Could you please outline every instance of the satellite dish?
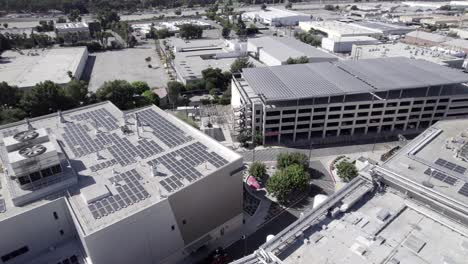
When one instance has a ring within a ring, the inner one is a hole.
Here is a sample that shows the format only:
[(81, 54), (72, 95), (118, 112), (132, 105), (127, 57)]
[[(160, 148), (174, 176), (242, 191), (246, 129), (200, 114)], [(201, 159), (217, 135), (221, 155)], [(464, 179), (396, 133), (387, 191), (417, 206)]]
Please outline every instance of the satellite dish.
[(24, 142), (29, 141), (38, 137), (39, 135), (37, 132), (32, 130), (28, 130), (28, 131), (19, 132), (13, 136), (14, 139), (20, 142)]
[(35, 157), (44, 153), (47, 149), (46, 147), (40, 144), (29, 147), (26, 147), (19, 150), (19, 154), (24, 157), (28, 158)]

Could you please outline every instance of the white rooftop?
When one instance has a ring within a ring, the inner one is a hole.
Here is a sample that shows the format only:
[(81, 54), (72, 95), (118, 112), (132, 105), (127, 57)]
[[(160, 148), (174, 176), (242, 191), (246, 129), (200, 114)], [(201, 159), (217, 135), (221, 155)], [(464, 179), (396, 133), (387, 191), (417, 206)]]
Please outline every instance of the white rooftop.
[(82, 58), (87, 55), (87, 47), (74, 47), (72, 48), (59, 48), (47, 49), (23, 50), (20, 52), (10, 50), (3, 52), (0, 67), (0, 80), (19, 87), (24, 88), (32, 87), (38, 83), (49, 80), (59, 84), (69, 83), (70, 79), (67, 73), (69, 71), (75, 73), (79, 66)]
[(84, 29), (88, 28), (88, 24), (85, 22), (71, 22), (67, 23), (56, 23), (55, 25), (56, 29), (60, 30), (69, 29)]

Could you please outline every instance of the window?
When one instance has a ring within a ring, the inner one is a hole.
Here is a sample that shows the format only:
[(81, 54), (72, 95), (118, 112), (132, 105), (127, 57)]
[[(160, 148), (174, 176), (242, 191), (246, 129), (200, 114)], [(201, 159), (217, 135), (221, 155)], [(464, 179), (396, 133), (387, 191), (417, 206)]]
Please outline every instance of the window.
[(343, 118), (353, 118), (354, 117), (354, 113), (346, 113), (348, 114), (343, 114)]
[(437, 105), (437, 110), (444, 110), (448, 107), (445, 105), (439, 105), (438, 107)]
[(436, 100), (428, 100), (427, 99), (426, 104), (429, 104), (436, 103)]
[(280, 115), (280, 111), (270, 111), (272, 112), (268, 112), (267, 111), (266, 116), (276, 116)]
[(410, 105), (410, 102), (406, 101), (407, 102), (400, 102), (400, 106), (406, 106)]
[(12, 259), (28, 252), (29, 250), (30, 249), (26, 246), (25, 246), (18, 249), (7, 254), (2, 256), (1, 258), (3, 262), (6, 262)]
[(354, 105), (347, 105), (349, 106), (345, 106), (344, 110), (355, 110), (356, 108), (356, 106)]
[(54, 219), (58, 220), (57, 219), (59, 218), (57, 212), (54, 211), (53, 213)]
[(369, 112), (359, 112), (358, 115), (358, 117), (361, 117), (368, 116)]
[(268, 124), (279, 124), (279, 120), (278, 119), (274, 119), (272, 120), (266, 120), (265, 123)]
[(329, 111), (341, 111), (341, 106), (336, 106), (338, 107), (330, 107)]
[(314, 112), (325, 112), (326, 110), (326, 108), (316, 108), (315, 107)]
[(423, 104), (423, 101), (421, 100), (417, 100), (419, 101), (414, 101), (413, 105), (414, 103), (414, 105)]
[(356, 120), (356, 124), (366, 124), (367, 122), (367, 120)]
[(298, 121), (309, 121), (310, 120), (310, 116), (299, 116), (298, 119)]
[(298, 109), (299, 113), (310, 113), (311, 111), (311, 109), (299, 109), (299, 111)]
[(400, 109), (399, 111), (398, 109), (398, 114), (404, 113), (408, 113), (409, 111), (409, 109)]
[(339, 123), (337, 122), (330, 122), (332, 123), (327, 123), (327, 126), (330, 127), (334, 127), (338, 126)]
[(390, 102), (392, 103), (387, 103), (387, 107), (396, 107), (397, 105), (397, 103), (395, 102)]
[(385, 118), (384, 117), (383, 122), (393, 122), (393, 118)]
[(424, 111), (430, 111), (434, 110), (434, 107), (426, 107), (425, 106)]
[(328, 119), (339, 119), (340, 117), (339, 113), (338, 115), (329, 115)]
[(295, 122), (295, 118), (283, 118), (282, 121), (283, 123), (294, 122)]
[(283, 113), (283, 115), (294, 114), (296, 114), (296, 110), (284, 110)]
[(377, 116), (382, 114), (382, 111), (375, 111), (370, 114), (373, 116)]
[(447, 102), (450, 100), (447, 98), (443, 99), (441, 99), (440, 98), (439, 103)]
[(370, 105), (368, 104), (364, 105), (359, 105), (359, 109), (369, 109), (370, 107)]
[(294, 126), (283, 126), (282, 125), (281, 130), (293, 130), (294, 128)]
[(377, 103), (379, 104), (375, 104), (374, 103), (373, 108), (382, 108), (383, 107), (383, 103)]
[(260, 121), (260, 118), (256, 118), (255, 121), (257, 123), (261, 122)]
[(256, 115), (258, 115), (262, 112), (260, 110), (256, 110)]
[(313, 116), (313, 120), (322, 120), (326, 117), (324, 115), (321, 115), (317, 116)]
[(386, 115), (395, 114), (395, 110), (387, 110), (387, 112), (386, 110), (384, 114)]
[(297, 125), (296, 128), (299, 129), (308, 129), (309, 128), (309, 124), (299, 124), (301, 125)]

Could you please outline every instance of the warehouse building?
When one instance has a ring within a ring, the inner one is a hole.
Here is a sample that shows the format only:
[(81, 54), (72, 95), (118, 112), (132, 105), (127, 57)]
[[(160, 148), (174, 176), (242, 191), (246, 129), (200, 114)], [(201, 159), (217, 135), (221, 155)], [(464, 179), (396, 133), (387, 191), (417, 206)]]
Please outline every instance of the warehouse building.
[(242, 18), (253, 21), (255, 19), (260, 23), (271, 26), (295, 26), (304, 21), (311, 21), (311, 16), (307, 14), (300, 13), (282, 9), (269, 7), (268, 9), (258, 11), (248, 12), (242, 13)]
[(130, 112), (122, 112), (109, 101), (98, 104), (7, 125), (0, 127), (2, 167), (0, 197), (0, 232), (5, 238), (0, 243), (0, 256), (2, 263), (48, 264), (53, 263), (174, 263), (205, 246), (224, 246), (242, 223), (242, 157), (192, 127), (154, 106), (147, 107)]
[(59, 23), (55, 24), (55, 29), (57, 37), (63, 39), (65, 43), (75, 43), (81, 41), (89, 41), (91, 38), (89, 27), (88, 23), (84, 22), (72, 22), (68, 23)]
[(350, 36), (352, 37), (338, 37), (326, 38), (322, 38), (322, 42), (321, 45), (323, 49), (333, 52), (338, 53), (349, 53), (352, 51), (353, 45), (375, 45), (380, 43), (380, 41), (374, 38), (365, 36), (354, 36), (356, 37)]
[(390, 57), (405, 57), (413, 59), (421, 59), (453, 68), (462, 68), (464, 61), (464, 54), (461, 56), (456, 56), (449, 51), (442, 48), (435, 48), (423, 47), (400, 43), (385, 43), (387, 44), (367, 45), (353, 45), (351, 54), (351, 58), (356, 60), (361, 59), (381, 58)]
[(382, 32), (377, 31), (351, 23), (347, 23), (336, 21), (309, 21), (305, 22), (300, 22), (299, 26), (301, 30), (308, 32), (312, 29), (318, 31), (326, 33), (328, 38), (339, 38), (348, 37), (365, 36), (369, 37), (378, 38), (383, 36)]
[(449, 37), (417, 30), (412, 32), (408, 33), (402, 41), (403, 42), (409, 44), (417, 45), (422, 46), (436, 46), (442, 43), (452, 39), (452, 38)]
[(404, 25), (388, 23), (377, 21), (361, 21), (363, 22), (358, 22), (352, 23), (355, 25), (378, 32), (385, 36), (392, 35), (404, 35), (414, 30), (413, 28)]
[(451, 39), (447, 41), (442, 43), (441, 44), (440, 46), (444, 47), (454, 52), (458, 52), (461, 56), (465, 56), (463, 55), (468, 54), (468, 40), (460, 39)]
[(467, 119), (438, 122), (402, 148), (398, 153), (378, 166), (366, 160), (359, 176), (351, 181), (316, 207), (306, 212), (296, 221), (280, 232), (272, 234), (270, 238), (252, 254), (232, 263), (235, 264), (271, 263), (280, 264), (303, 264), (342, 263), (353, 264), (388, 263), (465, 263), (468, 246), (468, 189), (466, 141), (468, 123)]
[(300, 57), (307, 57), (310, 62), (316, 62), (335, 61), (339, 59), (333, 55), (320, 50), (314, 47), (293, 38), (281, 37), (263, 37), (259, 38), (248, 38), (247, 49), (250, 54), (263, 63), (268, 66), (285, 65), (289, 58), (296, 59)]
[(11, 50), (5, 51), (1, 57), (9, 63), (0, 63), (0, 80), (23, 89), (28, 89), (41, 82), (49, 80), (58, 84), (63, 85), (69, 82), (70, 78), (67, 72), (71, 72), (76, 79), (80, 79), (88, 58), (88, 51), (86, 47), (74, 47), (72, 48), (63, 48), (43, 49), (15, 51)]
[(464, 83), (468, 82), (468, 76), (462, 72), (422, 60), (403, 58), (384, 58), (380, 59), (355, 60), (297, 65), (287, 65), (244, 70), (241, 76), (234, 76), (232, 83), (232, 97), (231, 101), (234, 111), (238, 112), (240, 127), (262, 135), (265, 144), (280, 144), (293, 145), (311, 141), (322, 144), (360, 139), (391, 136), (397, 134), (416, 134), (441, 119), (468, 115), (468, 91)]

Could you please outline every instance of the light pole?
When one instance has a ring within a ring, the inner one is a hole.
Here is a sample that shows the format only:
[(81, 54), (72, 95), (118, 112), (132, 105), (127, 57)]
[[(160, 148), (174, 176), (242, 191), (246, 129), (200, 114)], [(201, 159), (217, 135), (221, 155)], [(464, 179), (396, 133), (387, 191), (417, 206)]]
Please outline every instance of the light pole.
[(309, 169), (311, 166), (311, 160), (312, 146), (312, 140), (310, 139), (309, 149), (309, 153), (308, 157)]

